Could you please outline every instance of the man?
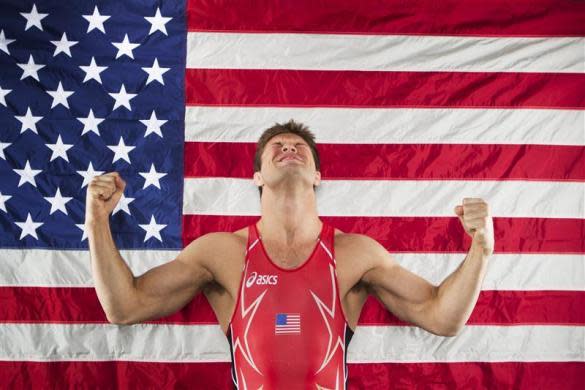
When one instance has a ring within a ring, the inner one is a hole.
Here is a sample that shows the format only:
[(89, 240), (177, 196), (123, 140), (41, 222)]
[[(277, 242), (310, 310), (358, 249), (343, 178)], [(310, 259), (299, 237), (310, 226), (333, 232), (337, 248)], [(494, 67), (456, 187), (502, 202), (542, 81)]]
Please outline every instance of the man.
[(379, 243), (364, 235), (344, 233), (322, 222), (317, 215), (315, 191), (321, 180), (319, 158), (312, 133), (302, 125), (292, 121), (267, 129), (258, 141), (253, 182), (260, 188), (261, 218), (252, 226), (230, 233), (211, 233), (194, 240), (173, 261), (152, 269), (139, 277), (134, 277), (115, 247), (107, 220), (124, 191), (125, 183), (116, 172), (94, 178), (87, 189), (86, 220), (96, 291), (109, 321), (118, 324), (131, 324), (171, 314), (182, 308), (200, 291), (206, 295), (230, 344), (233, 362), (232, 375), (235, 387), (257, 389), (344, 388), (347, 377), (345, 362), (347, 347), (368, 294), (373, 294), (396, 316), (437, 335), (454, 336), (460, 331), (469, 317), (477, 300), (494, 243), (492, 221), (486, 204), (482, 199), (467, 198), (454, 210), (465, 230), (472, 238), (472, 243), (464, 262), (437, 287), (401, 267)]

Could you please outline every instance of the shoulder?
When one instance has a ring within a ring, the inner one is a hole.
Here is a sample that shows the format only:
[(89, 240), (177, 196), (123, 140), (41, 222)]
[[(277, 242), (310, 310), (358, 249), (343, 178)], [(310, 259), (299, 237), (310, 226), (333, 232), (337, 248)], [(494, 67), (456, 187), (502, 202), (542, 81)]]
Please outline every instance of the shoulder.
[(337, 255), (343, 255), (350, 254), (355, 256), (361, 253), (366, 255), (385, 250), (382, 245), (372, 238), (366, 235), (351, 233), (346, 233), (335, 228), (334, 243), (335, 241), (335, 250)]
[(394, 262), (393, 258), (384, 246), (374, 239), (366, 235), (361, 234), (345, 233), (336, 229), (335, 234), (335, 255), (337, 262), (339, 268), (344, 269), (351, 273), (357, 273), (360, 278), (366, 273), (381, 266), (391, 266)]
[(243, 258), (245, 254), (247, 239), (247, 229), (246, 228), (233, 232), (214, 232), (205, 234), (195, 239), (185, 247), (179, 256), (184, 262), (197, 263), (208, 268), (215, 268), (220, 267), (225, 263), (231, 264), (236, 259)]

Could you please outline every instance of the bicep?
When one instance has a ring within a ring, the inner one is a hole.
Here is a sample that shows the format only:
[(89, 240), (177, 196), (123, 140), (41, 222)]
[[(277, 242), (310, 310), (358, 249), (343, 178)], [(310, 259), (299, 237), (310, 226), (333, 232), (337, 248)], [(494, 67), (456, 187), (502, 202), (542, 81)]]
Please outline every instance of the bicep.
[(166, 316), (179, 310), (184, 306), (209, 282), (213, 280), (212, 274), (206, 269), (200, 243), (193, 242), (179, 254), (176, 259), (151, 269), (135, 279), (134, 283), (136, 294), (138, 317), (135, 322)]
[(368, 287), (370, 292), (375, 296), (394, 314), (401, 319), (432, 331), (434, 321), (433, 318), (432, 303), (436, 297), (437, 287), (433, 285), (423, 278), (415, 274), (398, 264), (383, 247), (372, 251), (372, 266), (364, 275), (362, 280)]

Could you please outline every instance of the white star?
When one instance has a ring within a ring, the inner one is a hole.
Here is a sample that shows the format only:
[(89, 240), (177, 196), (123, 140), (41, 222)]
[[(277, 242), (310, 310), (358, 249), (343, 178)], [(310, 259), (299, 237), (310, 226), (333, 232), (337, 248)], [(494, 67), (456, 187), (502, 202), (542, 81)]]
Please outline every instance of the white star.
[(78, 41), (68, 41), (67, 38), (65, 31), (62, 36), (61, 40), (57, 41), (49, 41), (56, 46), (54, 54), (54, 57), (60, 53), (64, 53), (68, 56), (71, 57), (71, 55), (70, 48), (78, 43)]
[(18, 186), (19, 187), (24, 184), (28, 182), (29, 183), (36, 187), (35, 176), (42, 172), (42, 170), (32, 170), (29, 162), (27, 159), (24, 169), (14, 169), (15, 172), (19, 175), (20, 175), (20, 180)]
[(87, 234), (85, 228), (85, 224), (75, 224), (75, 226), (82, 230), (82, 236), (81, 241), (83, 241), (87, 239)]
[(36, 27), (40, 30), (43, 31), (41, 20), (48, 16), (50, 14), (46, 14), (38, 13), (37, 9), (35, 4), (34, 3), (32, 9), (30, 13), (21, 13), (21, 14), (27, 21), (25, 28), (25, 31), (32, 27)]
[(107, 66), (98, 66), (95, 61), (94, 57), (92, 57), (90, 64), (87, 66), (79, 66), (86, 74), (84, 79), (83, 82), (89, 81), (89, 80), (93, 79), (102, 84), (100, 73), (107, 69)]
[(73, 147), (73, 144), (63, 144), (62, 140), (60, 135), (59, 134), (57, 142), (54, 144), (46, 144), (46, 146), (50, 148), (52, 151), (52, 155), (50, 161), (52, 161), (57, 158), (59, 157), (64, 159), (65, 161), (69, 162), (68, 157), (66, 153), (69, 149)]
[(163, 85), (164, 85), (164, 81), (162, 75), (171, 69), (169, 68), (163, 68), (159, 67), (158, 61), (155, 57), (155, 59), (152, 67), (142, 67), (143, 70), (147, 73), (148, 73), (148, 78), (146, 82), (146, 85), (153, 81), (157, 81)]
[(15, 222), (15, 224), (19, 226), (22, 230), (21, 234), (20, 239), (21, 240), (28, 235), (30, 235), (36, 239), (38, 240), (38, 237), (36, 231), (39, 227), (43, 225), (43, 223), (38, 223), (33, 221), (29, 212), (27, 218), (25, 222)]
[(106, 171), (94, 171), (94, 169), (91, 162), (90, 162), (87, 170), (85, 171), (77, 171), (77, 173), (81, 175), (83, 178), (83, 182), (81, 186), (81, 188), (82, 188), (88, 185), (91, 180), (96, 176), (98, 176), (104, 173)]
[(99, 11), (97, 6), (95, 6), (94, 11), (92, 15), (82, 15), (89, 23), (88, 27), (87, 32), (88, 33), (94, 29), (98, 29), (105, 34), (105, 30), (103, 24), (106, 20), (110, 18), (110, 15), (100, 15)]
[(10, 55), (10, 53), (8, 47), (9, 44), (16, 41), (13, 39), (7, 39), (5, 36), (4, 31), (0, 29), (0, 49), (9, 55)]
[(3, 89), (0, 85), (0, 104), (1, 104), (7, 107), (6, 100), (5, 101), (5, 96), (11, 92), (13, 90), (7, 89)]
[(151, 185), (155, 186), (159, 189), (161, 189), (159, 181), (161, 178), (167, 175), (167, 173), (160, 173), (155, 170), (154, 164), (151, 164), (151, 167), (149, 172), (139, 172), (140, 175), (145, 178), (145, 182), (143, 188), (144, 189)]
[(92, 109), (90, 109), (89, 113), (87, 118), (77, 118), (77, 121), (78, 120), (84, 124), (84, 127), (81, 135), (83, 135), (91, 131), (100, 136), (98, 125), (106, 119), (104, 118), (95, 118)]
[(4, 211), (4, 212), (8, 212), (7, 211), (6, 207), (5, 202), (9, 200), (12, 196), (6, 195), (2, 195), (1, 191), (0, 194), (0, 209)]
[(161, 239), (160, 231), (166, 227), (168, 225), (164, 224), (157, 224), (153, 215), (152, 214), (151, 219), (149, 224), (139, 224), (140, 227), (146, 231), (146, 236), (145, 234), (144, 242), (146, 242), (149, 238), (153, 237), (157, 239), (162, 242), (162, 237)]
[(5, 149), (12, 144), (10, 143), (6, 143), (0, 142), (0, 158), (6, 160), (5, 154), (4, 153), (4, 149)]
[(122, 137), (120, 137), (120, 140), (118, 145), (107, 145), (108, 148), (112, 150), (115, 154), (112, 163), (116, 162), (117, 160), (122, 159), (128, 162), (129, 163), (131, 163), (128, 154), (131, 151), (136, 147), (134, 146), (126, 146)]
[(151, 29), (150, 27), (149, 35), (153, 33), (158, 30), (159, 31), (160, 31), (166, 35), (168, 35), (167, 33), (165, 24), (169, 22), (172, 18), (173, 17), (162, 17), (161, 13), (160, 12), (160, 8), (157, 8), (156, 12), (154, 17), (145, 17), (146, 20), (150, 23), (151, 23)]
[(147, 126), (146, 133), (145, 131), (144, 137), (148, 136), (149, 134), (154, 133), (158, 135), (162, 138), (163, 136), (160, 127), (165, 124), (168, 120), (158, 120), (156, 116), (155, 112), (153, 109), (150, 119), (144, 120), (140, 120), (140, 122), (146, 126)]
[(27, 77), (31, 77), (39, 81), (38, 71), (42, 68), (46, 66), (46, 65), (39, 64), (35, 64), (32, 54), (31, 56), (30, 54), (28, 63), (24, 64), (17, 64), (19, 67), (23, 69), (23, 73), (20, 79), (21, 80), (25, 79)]
[(124, 196), (124, 194), (123, 193), (118, 203), (112, 213), (112, 215), (115, 215), (118, 211), (122, 210), (123, 211), (129, 215), (131, 215), (128, 205), (133, 201), (136, 199), (134, 198), (128, 198)]
[(53, 101), (51, 107), (52, 108), (56, 107), (57, 105), (61, 104), (67, 108), (69, 108), (67, 98), (75, 92), (73, 91), (65, 91), (62, 86), (61, 82), (59, 82), (57, 89), (54, 91), (49, 91), (47, 90), (46, 92), (53, 97)]
[(131, 111), (131, 109), (130, 100), (137, 96), (137, 94), (135, 94), (127, 93), (124, 85), (122, 83), (119, 93), (108, 93), (115, 99), (115, 103), (114, 106), (112, 110), (114, 110), (119, 107), (122, 106), (126, 107), (127, 109)]
[(139, 46), (139, 44), (131, 43), (128, 38), (128, 34), (126, 34), (122, 42), (112, 43), (118, 50), (118, 52), (116, 56), (116, 59), (122, 56), (122, 55), (126, 55), (131, 58), (134, 59), (132, 50)]
[(37, 134), (38, 134), (37, 128), (36, 127), (36, 123), (42, 119), (44, 118), (41, 116), (33, 116), (29, 106), (27, 109), (27, 113), (23, 116), (16, 116), (14, 117), (22, 123), (21, 128), (21, 133), (24, 133), (25, 131), (30, 129), (32, 131)]
[(56, 193), (54, 197), (44, 197), (51, 205), (50, 215), (57, 211), (62, 211), (65, 215), (69, 215), (66, 209), (66, 203), (73, 199), (72, 197), (63, 197), (60, 192), (60, 188), (57, 188)]

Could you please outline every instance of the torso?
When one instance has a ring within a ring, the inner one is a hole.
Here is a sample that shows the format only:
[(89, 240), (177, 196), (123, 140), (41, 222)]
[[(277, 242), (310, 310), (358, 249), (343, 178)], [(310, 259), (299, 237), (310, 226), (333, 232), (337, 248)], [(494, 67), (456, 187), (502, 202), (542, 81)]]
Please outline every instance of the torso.
[[(248, 228), (244, 228), (231, 234), (232, 242), (226, 255), (219, 263), (217, 272), (222, 278), (204, 288), (204, 293), (216, 315), (222, 331), (227, 333), (230, 320), (234, 311), (239, 292), (240, 283), (245, 262), (246, 247), (248, 240)], [(360, 313), (368, 294), (366, 287), (361, 284), (360, 280), (366, 269), (362, 262), (349, 256), (348, 245), (350, 241), (349, 235), (335, 229), (334, 249), (337, 266), (337, 278), (341, 303), (348, 324), (352, 331), (356, 328)], [(304, 262), (313, 251), (316, 244), (312, 241), (294, 248), (289, 248), (272, 246), (268, 243), (264, 243), (265, 250), (274, 263), (284, 268), (294, 268)]]

